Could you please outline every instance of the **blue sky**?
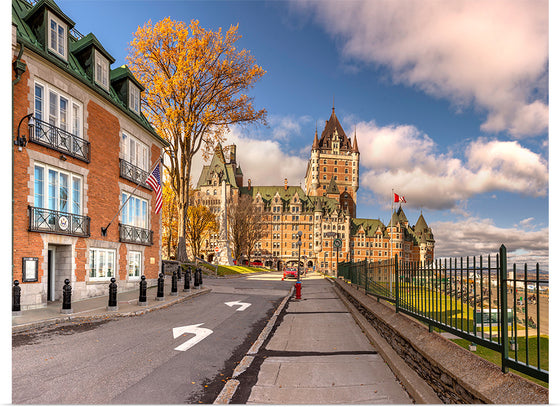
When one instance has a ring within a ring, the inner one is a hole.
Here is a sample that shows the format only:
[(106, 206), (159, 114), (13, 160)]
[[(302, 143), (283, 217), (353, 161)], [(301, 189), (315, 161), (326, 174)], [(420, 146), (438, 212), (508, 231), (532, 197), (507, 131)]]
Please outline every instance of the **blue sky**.
[(433, 1), (324, 1), (318, 2), (262, 1), (172, 1), (66, 0), (57, 2), (83, 35), (92, 31), (116, 60), (112, 69), (126, 63), (127, 48), (134, 31), (150, 19), (155, 22), (167, 17), (188, 22), (198, 18), (202, 27), (215, 30), (239, 23), (240, 47), (248, 49), (267, 73), (251, 92), (257, 108), (267, 108), (269, 125), (234, 129), (228, 139), (238, 145), (238, 157), (246, 179), (251, 178), (253, 184), (281, 185), (286, 177), (291, 185), (302, 184), (316, 125), (320, 134), (333, 106), (348, 136), (356, 132), (361, 154), (358, 216), (389, 221), (391, 188), (408, 200), (403, 209), (414, 225), (421, 211), (436, 235), (436, 256), (474, 255), (495, 252), (503, 242), (520, 261), (548, 263), (549, 192), (548, 91), (548, 1)]

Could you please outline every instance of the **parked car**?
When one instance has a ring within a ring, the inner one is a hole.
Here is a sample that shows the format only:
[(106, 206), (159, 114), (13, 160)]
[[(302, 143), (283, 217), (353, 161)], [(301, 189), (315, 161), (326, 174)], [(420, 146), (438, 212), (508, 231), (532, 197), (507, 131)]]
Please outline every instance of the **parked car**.
[(289, 278), (293, 278), (297, 279), (297, 268), (285, 268), (283, 274), (283, 279)]

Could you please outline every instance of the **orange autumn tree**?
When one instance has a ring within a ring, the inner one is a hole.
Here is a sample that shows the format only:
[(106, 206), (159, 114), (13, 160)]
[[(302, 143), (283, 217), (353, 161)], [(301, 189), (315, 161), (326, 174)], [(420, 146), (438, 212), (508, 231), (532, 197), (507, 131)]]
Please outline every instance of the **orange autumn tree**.
[(172, 248), (175, 249), (177, 242), (177, 201), (176, 196), (169, 183), (164, 181), (162, 187), (162, 197), (163, 201), (162, 206), (162, 244), (164, 248), (164, 257), (167, 259), (171, 259), (172, 255)]
[(212, 151), (216, 142), (223, 141), (230, 126), (235, 124), (266, 123), (266, 109), (257, 110), (253, 105), (253, 98), (245, 94), (265, 73), (248, 50), (235, 48), (236, 43), (241, 37), (238, 33), (238, 26), (231, 26), (223, 36), (221, 30), (213, 31), (200, 28), (198, 20), (192, 20), (188, 26), (183, 22), (167, 18), (154, 24), (150, 21), (135, 32), (127, 60), (133, 73), (145, 88), (143, 95), (143, 111), (158, 133), (170, 143), (170, 153), (163, 164), (169, 173), (171, 187), (177, 197), (178, 219), (178, 237), (177, 260), (187, 261), (185, 240), (186, 234), (186, 216), (190, 192), (191, 166), (193, 157), (200, 151), (206, 159)]
[(195, 257), (200, 257), (203, 241), (208, 239), (209, 235), (213, 233), (217, 233), (219, 228), (215, 215), (214, 215), (207, 206), (197, 205), (199, 206), (189, 206), (188, 208), (186, 222), (186, 239), (188, 242), (192, 252)]

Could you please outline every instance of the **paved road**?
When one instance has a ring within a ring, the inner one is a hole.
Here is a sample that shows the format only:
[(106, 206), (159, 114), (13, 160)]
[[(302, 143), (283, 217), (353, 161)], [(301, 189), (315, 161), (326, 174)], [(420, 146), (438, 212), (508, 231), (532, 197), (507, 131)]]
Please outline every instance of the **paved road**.
[[(177, 305), (140, 316), (73, 326), (61, 326), (40, 331), (32, 335), (17, 335), (13, 336), (12, 387), (13, 404), (146, 404), (211, 403), (220, 391), (225, 381), (254, 341), (281, 300), (288, 294), (293, 282), (281, 281), (278, 272), (264, 275), (230, 280), (205, 280), (205, 286), (211, 286), (212, 292)], [(196, 335), (188, 332), (174, 339), (173, 328), (198, 324), (212, 333), (185, 352), (174, 349)], [(227, 306), (223, 303), (235, 301), (252, 304), (243, 311), (237, 311), (242, 305)]]

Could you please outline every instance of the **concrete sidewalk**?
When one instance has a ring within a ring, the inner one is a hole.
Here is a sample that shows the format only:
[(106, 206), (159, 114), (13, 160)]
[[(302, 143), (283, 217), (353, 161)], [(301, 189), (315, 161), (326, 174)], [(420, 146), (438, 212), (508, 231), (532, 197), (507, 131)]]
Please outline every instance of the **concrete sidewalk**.
[(49, 302), (46, 307), (21, 311), (21, 315), (12, 317), (12, 332), (14, 333), (61, 323), (92, 321), (110, 318), (139, 315), (172, 305), (211, 291), (211, 289), (204, 287), (204, 277), (202, 288), (193, 289), (193, 280), (191, 280), (191, 288), (188, 292), (183, 291), (184, 279), (178, 280), (176, 297), (171, 295), (171, 276), (166, 276), (164, 286), (164, 300), (156, 300), (157, 287), (151, 287), (147, 289), (147, 305), (138, 305), (139, 290), (117, 293), (117, 300), (118, 305), (116, 311), (108, 311), (108, 295), (72, 302), (72, 314), (61, 314), (62, 301)]
[(237, 374), (227, 383), (223, 393), (230, 393), (227, 397), (219, 396), (215, 403), (278, 404), (409, 404), (414, 402), (397, 380), (385, 362), (370, 343), (328, 281), (318, 274), (311, 274), (302, 281), (302, 299), (289, 298), (274, 315), (278, 316), (259, 350), (253, 355), (248, 354), (245, 358), (244, 372)]

